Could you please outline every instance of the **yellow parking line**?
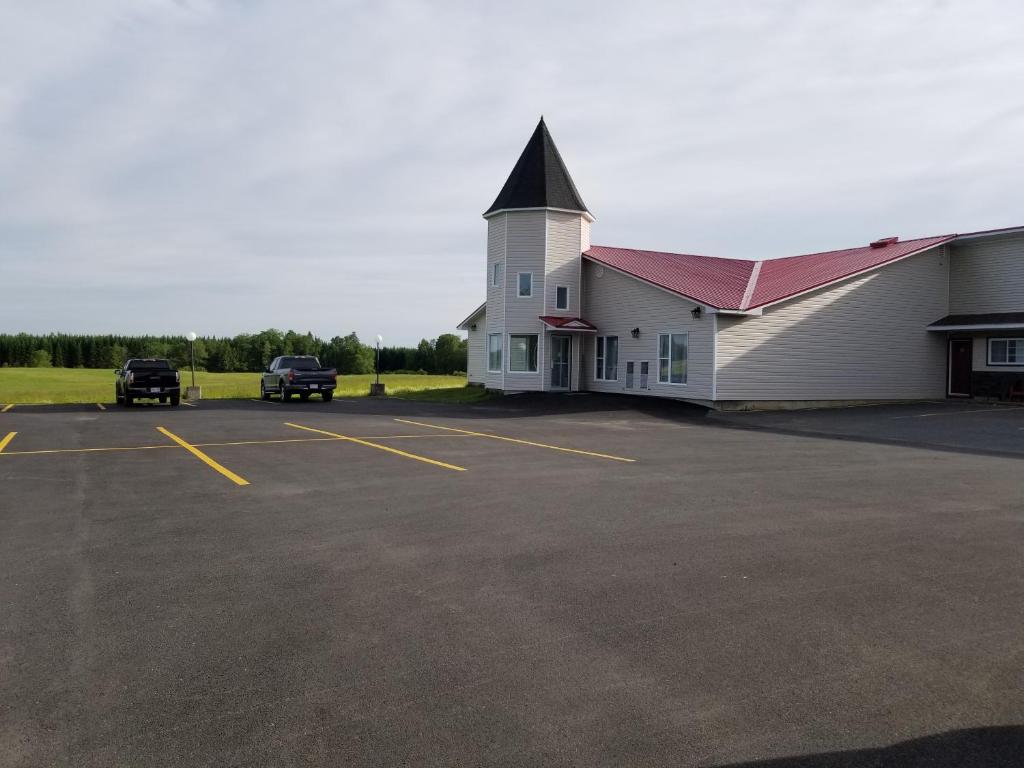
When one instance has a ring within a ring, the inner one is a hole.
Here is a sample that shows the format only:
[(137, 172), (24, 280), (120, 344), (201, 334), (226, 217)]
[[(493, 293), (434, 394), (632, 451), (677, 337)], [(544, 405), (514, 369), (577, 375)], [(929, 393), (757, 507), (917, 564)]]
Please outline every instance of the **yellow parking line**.
[(250, 484), (238, 475), (224, 467), (199, 449), (180, 438), (163, 427), (157, 427), (157, 430), (184, 448), (213, 469), (220, 473), (238, 485), (243, 486)]
[(14, 407), (15, 404), (8, 404), (0, 408), (0, 413), (4, 413), (10, 410)]
[(285, 425), (298, 429), (323, 434), (341, 440), (346, 440), (425, 463), (456, 471), (465, 471), (465, 468), (428, 458), (420, 455), (407, 452), (357, 438), (350, 437), (327, 431), (286, 422)]
[[(62, 449), (49, 449), (18, 451), (8, 451), (5, 456), (76, 453), (122, 452), (161, 449), (177, 449), (176, 445), (161, 444), (156, 445)], [(330, 437), (301, 438), (197, 443), (191, 445), (196, 448), (253, 445), (266, 445), (288, 443), (325, 442), (353, 439), (346, 437), (342, 438)], [(363, 440), (391, 440), (417, 438), (464, 438), (470, 435), (450, 434), (418, 434), (410, 435), (363, 436), (356, 438)]]
[(0, 441), (0, 452), (1, 454), (6, 447), (14, 438), (18, 432), (10, 432), (4, 437)]
[(482, 437), (564, 452), (623, 462), (634, 463), (635, 459), (594, 452), (562, 447), (492, 434), (441, 426), (415, 421), (396, 418), (395, 421), (403, 423), (475, 436)]

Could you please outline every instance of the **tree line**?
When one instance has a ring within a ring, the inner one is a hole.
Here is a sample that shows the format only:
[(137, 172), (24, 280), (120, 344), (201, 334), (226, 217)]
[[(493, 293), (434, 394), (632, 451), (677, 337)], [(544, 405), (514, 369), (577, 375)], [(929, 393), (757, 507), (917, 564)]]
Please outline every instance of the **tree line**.
[[(243, 334), (233, 337), (200, 337), (194, 343), (196, 369), (214, 372), (259, 372), (275, 357), (282, 355), (316, 355), (324, 366), (337, 368), (340, 374), (365, 374), (375, 371), (376, 348), (361, 342), (355, 333), (323, 340), (310, 333), (270, 329), (254, 334)], [(190, 361), (190, 344), (184, 337), (56, 334), (37, 335), (23, 334), (0, 334), (0, 367), (119, 368), (128, 357), (165, 358), (180, 368), (188, 368)], [(380, 351), (381, 371), (438, 374), (462, 373), (467, 368), (467, 342), (454, 334), (443, 334), (432, 340), (423, 339), (417, 347), (382, 347)]]

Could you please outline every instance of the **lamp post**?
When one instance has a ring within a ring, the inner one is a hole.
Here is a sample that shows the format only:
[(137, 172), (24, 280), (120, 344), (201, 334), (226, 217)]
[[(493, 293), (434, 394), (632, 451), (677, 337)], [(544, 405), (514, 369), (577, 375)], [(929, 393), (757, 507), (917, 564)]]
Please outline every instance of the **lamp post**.
[(191, 385), (187, 390), (186, 395), (186, 399), (191, 400), (197, 400), (201, 398), (201, 390), (195, 385), (195, 368), (194, 343), (197, 338), (196, 332), (191, 331), (185, 336), (190, 344), (191, 374)]
[(383, 338), (379, 333), (376, 338), (376, 370), (375, 383), (371, 384), (370, 391), (370, 396), (379, 396), (385, 394), (385, 385), (380, 383), (380, 353)]

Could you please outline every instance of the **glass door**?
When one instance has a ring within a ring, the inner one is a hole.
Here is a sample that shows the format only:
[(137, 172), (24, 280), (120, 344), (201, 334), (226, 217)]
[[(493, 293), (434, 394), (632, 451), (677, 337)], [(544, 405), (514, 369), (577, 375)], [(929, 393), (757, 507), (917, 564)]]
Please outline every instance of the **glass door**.
[(550, 338), (552, 343), (551, 364), (551, 389), (569, 389), (570, 383), (570, 371), (571, 337), (554, 335)]

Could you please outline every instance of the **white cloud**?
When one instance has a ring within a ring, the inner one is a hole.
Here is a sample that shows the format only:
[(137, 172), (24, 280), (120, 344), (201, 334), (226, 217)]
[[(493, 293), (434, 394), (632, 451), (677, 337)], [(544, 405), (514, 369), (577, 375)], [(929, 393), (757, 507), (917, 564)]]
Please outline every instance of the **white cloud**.
[(783, 2), (606, 4), (375, 2), (149, 2), (35, 3), (0, 11), (0, 328), (32, 330), (240, 332), (272, 325), (332, 335), (352, 330), (405, 343), (450, 330), (483, 296), (485, 227), (479, 216), (496, 194), (542, 112), (593, 213), (595, 242), (732, 256), (764, 257), (854, 245), (883, 234), (920, 235), (1020, 224), (1024, 121), (1022, 23), (1013, 2)]

